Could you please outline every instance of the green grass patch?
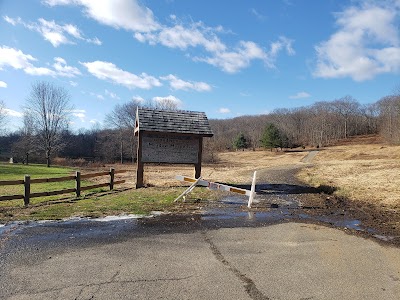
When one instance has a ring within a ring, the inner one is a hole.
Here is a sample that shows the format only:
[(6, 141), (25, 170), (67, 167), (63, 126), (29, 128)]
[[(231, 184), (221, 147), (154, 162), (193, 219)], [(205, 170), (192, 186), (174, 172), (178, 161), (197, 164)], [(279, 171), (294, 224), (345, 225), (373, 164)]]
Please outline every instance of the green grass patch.
[[(174, 199), (184, 191), (184, 187), (165, 188), (159, 187), (151, 187), (140, 189), (131, 189), (123, 191), (110, 191), (97, 194), (93, 193), (79, 199), (71, 198), (58, 201), (50, 201), (46, 203), (40, 203), (32, 205), (26, 208), (12, 206), (4, 207), (0, 207), (0, 221), (4, 222), (15, 220), (38, 220), (61, 219), (71, 217), (100, 217), (108, 215), (133, 214), (148, 214), (152, 211), (166, 211), (175, 206)], [(190, 195), (191, 198), (211, 199), (215, 198), (214, 192), (203, 188), (197, 188)]]
[[(25, 175), (29, 175), (31, 179), (44, 178), (52, 178), (68, 176), (74, 174), (74, 169), (65, 167), (51, 167), (49, 168), (44, 165), (38, 165), (34, 164), (30, 165), (10, 164), (0, 164), (0, 181), (23, 180)], [(31, 193), (60, 190), (75, 187), (75, 181), (73, 180), (68, 181), (49, 183), (39, 183), (31, 184)], [(23, 184), (16, 185), (0, 186), (0, 195), (22, 195), (24, 192), (24, 188)], [(0, 201), (0, 208), (3, 207), (14, 206), (21, 207), (24, 205), (23, 200)], [(50, 197), (30, 198), (31, 204), (36, 204), (42, 202), (60, 198), (60, 196), (48, 196)]]
[[(24, 203), (22, 199), (6, 201), (0, 201), (0, 221), (4, 222), (16, 220), (28, 220), (61, 219), (71, 217), (99, 217), (108, 215), (131, 214), (147, 214), (152, 211), (163, 211), (167, 210), (176, 204), (172, 201), (184, 191), (185, 187), (152, 187), (140, 189), (119, 190), (109, 191), (107, 187), (85, 191), (78, 200), (74, 193), (54, 196), (31, 198), (29, 207), (24, 208)], [(51, 178), (68, 176), (74, 174), (75, 169), (62, 167), (54, 167), (48, 168), (42, 165), (32, 165), (0, 164), (0, 180), (23, 180), (25, 174), (31, 175), (31, 179), (40, 178)], [(31, 193), (39, 192), (60, 190), (75, 187), (75, 180), (66, 181), (51, 183), (40, 183), (31, 185)], [(23, 194), (24, 190), (23, 184), (12, 186), (0, 186), (0, 195), (10, 195)], [(204, 188), (196, 188), (190, 195), (191, 198), (211, 199), (215, 198), (215, 192), (211, 192)], [(84, 180), (81, 185), (84, 186), (95, 184), (89, 180)], [(103, 178), (97, 177), (102, 182), (106, 182), (110, 177), (104, 176)], [(81, 172), (85, 174), (90, 172)]]
[(72, 173), (73, 169), (65, 167), (55, 167), (53, 166), (49, 168), (44, 165), (30, 164), (32, 165), (8, 164), (0, 164), (0, 180), (17, 180), (24, 179), (24, 175), (29, 175), (33, 178), (59, 177), (66, 176)]

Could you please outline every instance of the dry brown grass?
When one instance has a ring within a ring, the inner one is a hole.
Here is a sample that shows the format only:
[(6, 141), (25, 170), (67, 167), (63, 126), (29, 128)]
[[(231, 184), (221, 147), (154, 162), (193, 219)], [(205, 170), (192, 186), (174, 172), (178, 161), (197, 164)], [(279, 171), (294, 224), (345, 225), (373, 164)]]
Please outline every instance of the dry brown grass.
[[(313, 160), (314, 167), (306, 168), (299, 173), (299, 178), (303, 181), (314, 186), (324, 185), (336, 187), (338, 195), (365, 202), (396, 208), (400, 207), (400, 147), (374, 143), (369, 145), (367, 141), (362, 141), (361, 145), (354, 142), (339, 146), (324, 148)], [(226, 183), (239, 184), (249, 184), (253, 173), (255, 170), (305, 164), (300, 161), (309, 152), (291, 152), (247, 151), (219, 153), (217, 164), (203, 164), (202, 177), (208, 180)], [(194, 176), (194, 170), (193, 166), (164, 166), (146, 165), (145, 170), (145, 183), (151, 186), (161, 186), (170, 187), (183, 185), (175, 179), (175, 175)], [(135, 167), (131, 166), (132, 171), (127, 174), (127, 182), (131, 187), (135, 182)], [(116, 167), (117, 169), (126, 168), (126, 165)]]
[[(202, 169), (202, 177), (207, 180), (235, 184), (247, 184), (251, 182), (252, 175), (255, 170), (264, 169), (272, 167), (297, 164), (301, 164), (300, 160), (308, 153), (306, 152), (294, 152), (290, 153), (270, 151), (240, 151), (236, 152), (228, 152), (218, 154), (218, 163), (212, 164), (203, 164)], [(153, 165), (145, 165), (144, 176), (145, 184), (152, 186), (179, 186), (183, 184), (175, 179), (175, 175), (182, 175), (192, 177), (194, 176), (194, 166), (181, 165), (161, 166)], [(126, 179), (130, 185), (134, 184), (136, 179), (133, 171), (129, 173), (130, 177)], [(118, 166), (117, 169), (126, 168)]]
[(338, 188), (338, 194), (353, 199), (374, 204), (388, 206), (394, 208), (400, 207), (400, 146), (392, 146), (380, 144), (365, 144), (361, 145), (350, 145), (331, 147), (325, 149), (316, 156), (314, 160), (315, 166), (304, 170), (299, 175), (301, 179), (315, 186), (322, 185), (326, 185), (333, 186)]

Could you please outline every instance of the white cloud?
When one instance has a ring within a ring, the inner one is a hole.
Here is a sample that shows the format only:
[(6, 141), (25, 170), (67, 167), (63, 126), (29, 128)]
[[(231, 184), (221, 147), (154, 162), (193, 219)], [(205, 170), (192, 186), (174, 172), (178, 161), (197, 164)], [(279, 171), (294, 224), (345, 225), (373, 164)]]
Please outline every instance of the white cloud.
[(55, 72), (47, 68), (41, 67), (37, 67), (33, 66), (31, 62), (36, 61), (34, 57), (28, 54), (25, 54), (20, 50), (15, 49), (4, 46), (0, 46), (0, 71), (5, 67), (11, 67), (18, 70), (22, 68), (26, 74), (32, 75), (36, 75), (40, 76), (43, 75), (47, 75), (54, 76)]
[(231, 112), (232, 111), (228, 108), (221, 108), (217, 111), (222, 114), (227, 114)]
[(264, 21), (268, 18), (266, 16), (258, 12), (255, 8), (251, 8), (250, 11), (250, 13), (256, 17), (259, 21)]
[(49, 42), (55, 47), (57, 47), (63, 44), (75, 44), (75, 41), (71, 40), (71, 38), (78, 40), (83, 40), (90, 43), (101, 45), (101, 41), (97, 37), (93, 38), (85, 38), (83, 33), (81, 31), (76, 25), (70, 24), (59, 25), (53, 20), (49, 21), (42, 18), (39, 18), (37, 23), (33, 22), (26, 23), (20, 18), (16, 18), (14, 19), (4, 15), (3, 19), (10, 24), (14, 26), (19, 24), (32, 31), (35, 31), (42, 35), (43, 38)]
[[(71, 5), (83, 7), (85, 15), (103, 24), (117, 28), (121, 28), (133, 32), (135, 37), (138, 41), (152, 45), (160, 44), (169, 48), (179, 49), (183, 51), (188, 51), (194, 48), (198, 48), (204, 52), (191, 58), (195, 61), (199, 61), (207, 63), (223, 70), (228, 73), (235, 73), (243, 69), (248, 67), (253, 60), (262, 60), (267, 68), (275, 68), (275, 63), (278, 55), (284, 48), (289, 55), (293, 55), (292, 41), (284, 37), (280, 37), (278, 41), (271, 43), (269, 52), (252, 41), (240, 41), (237, 46), (231, 47), (222, 42), (217, 34), (226, 32), (222, 26), (212, 27), (208, 27), (202, 22), (192, 22), (189, 24), (184, 24), (174, 15), (170, 15), (169, 19), (173, 24), (169, 26), (162, 24), (155, 20), (153, 13), (150, 9), (140, 4), (138, 0), (106, 0), (100, 1), (78, 0), (43, 0), (43, 2), (51, 6), (60, 5)], [(260, 18), (264, 17), (253, 9), (251, 12)]]
[(69, 84), (74, 87), (78, 86), (78, 83), (74, 81), (69, 81)]
[(53, 70), (43, 67), (36, 67), (32, 66), (24, 69), (24, 72), (30, 75), (37, 76), (56, 76), (56, 72), (53, 71)]
[(7, 86), (8, 86), (6, 82), (2, 81), (0, 81), (0, 88), (7, 88)]
[(24, 69), (32, 66), (31, 62), (36, 60), (34, 57), (28, 54), (24, 54), (21, 50), (19, 50), (5, 46), (0, 46), (0, 71), (1, 69), (2, 71), (3, 67), (9, 66), (15, 69)]
[(80, 63), (86, 67), (89, 73), (98, 78), (104, 80), (108, 80), (118, 84), (122, 85), (131, 89), (136, 88), (146, 89), (150, 89), (153, 87), (157, 87), (162, 85), (160, 81), (156, 78), (145, 73), (138, 75), (133, 74), (118, 68), (113, 63), (101, 61), (96, 61), (92, 62), (86, 62)]
[(160, 96), (154, 97), (151, 99), (155, 102), (160, 104), (167, 103), (169, 102), (174, 104), (179, 108), (181, 108), (183, 104), (183, 102), (178, 98), (174, 96), (170, 95), (169, 96), (161, 97)]
[(400, 8), (393, 0), (378, 2), (367, 2), (363, 3), (359, 6), (353, 6), (349, 7), (342, 12), (335, 15), (339, 30), (333, 34), (327, 41), (322, 42), (315, 47), (317, 55), (317, 61), (314, 76), (325, 78), (335, 78), (350, 77), (356, 81), (362, 81), (371, 79), (380, 74), (387, 73), (394, 73), (400, 71), (400, 45), (398, 25), (397, 21), (399, 16)]
[(106, 95), (111, 98), (114, 99), (118, 100), (121, 98), (119, 97), (115, 94), (116, 93), (111, 92), (106, 89), (105, 91), (105, 95)]
[(76, 110), (71, 110), (70, 112), (74, 117), (79, 118), (81, 122), (85, 122), (86, 112), (85, 110), (81, 109), (74, 109)]
[(97, 99), (104, 100), (105, 99), (103, 95), (94, 93), (95, 92), (90, 92), (90, 95), (97, 98)]
[(38, 60), (30, 55), (24, 53), (20, 50), (12, 48), (5, 46), (0, 46), (0, 71), (5, 67), (10, 67), (18, 70), (22, 69), (26, 73), (33, 76), (74, 77), (81, 74), (77, 68), (73, 67), (67, 65), (65, 60), (59, 57), (54, 58), (55, 62), (53, 65), (54, 70), (44, 67), (36, 67), (31, 63)]
[(185, 91), (189, 90), (193, 90), (201, 92), (204, 91), (209, 91), (213, 88), (210, 85), (204, 82), (199, 82), (185, 81), (171, 74), (167, 75), (169, 76), (160, 77), (160, 79), (164, 80), (169, 81), (170, 87), (175, 90), (185, 90)]
[(234, 49), (229, 51), (216, 52), (211, 56), (206, 58), (196, 57), (195, 60), (202, 61), (221, 68), (224, 71), (228, 73), (235, 73), (243, 69), (248, 67), (253, 60), (262, 60), (268, 68), (275, 68), (275, 62), (280, 51), (284, 48), (289, 55), (294, 55), (294, 51), (292, 47), (292, 41), (284, 37), (280, 37), (278, 41), (271, 43), (270, 52), (263, 49), (257, 44), (251, 41), (240, 41), (238, 46)]
[(68, 66), (66, 62), (63, 58), (57, 57), (55, 59), (54, 57), (55, 63), (54, 62), (53, 66), (56, 71), (58, 76), (67, 77), (75, 77), (82, 74), (81, 73), (76, 67)]
[(8, 23), (14, 26), (15, 26), (22, 21), (21, 20), (20, 18), (14, 19), (7, 16), (3, 16), (3, 19)]
[(141, 102), (139, 103), (144, 103), (145, 101), (146, 100), (142, 97), (137, 95), (135, 96), (133, 96), (132, 99), (134, 101)]
[(218, 51), (224, 51), (226, 47), (215, 34), (213, 28), (206, 27), (203, 23), (200, 22), (191, 24), (189, 27), (185, 27), (181, 24), (177, 24), (171, 27), (163, 26), (158, 32), (142, 33), (136, 32), (134, 37), (141, 42), (147, 42), (152, 45), (159, 43), (170, 48), (177, 48), (181, 50), (185, 50), (190, 47), (202, 47), (211, 52)]
[[(229, 47), (222, 42), (216, 33), (222, 32), (223, 28), (219, 27), (215, 28), (205, 26), (201, 21), (184, 26), (183, 24), (176, 24), (170, 27), (166, 26), (161, 27), (158, 31), (146, 32), (148, 33), (135, 32), (134, 37), (141, 42), (146, 42), (151, 45), (160, 44), (170, 48), (177, 48), (186, 52), (190, 48), (199, 48), (205, 51), (203, 56), (198, 55), (193, 57), (193, 61), (199, 61), (208, 63), (219, 68), (228, 73), (235, 73), (243, 69), (248, 67), (253, 60), (262, 60), (268, 68), (275, 68), (275, 62), (279, 53), (284, 49), (290, 55), (294, 55), (294, 51), (292, 47), (292, 40), (285, 37), (281, 37), (276, 41), (271, 43), (269, 51), (265, 50), (256, 43), (252, 41), (240, 41), (236, 47)], [(177, 21), (176, 17), (171, 20)]]
[(160, 26), (155, 19), (151, 10), (141, 5), (135, 0), (104, 0), (100, 1), (80, 0), (44, 0), (43, 2), (51, 6), (62, 5), (68, 5), (81, 6), (84, 8), (84, 12), (86, 16), (95, 20), (102, 24), (103, 24), (117, 28), (122, 28), (128, 30), (142, 32), (147, 32), (158, 29)]
[(299, 92), (295, 95), (289, 96), (290, 99), (299, 99), (308, 98), (312, 96), (308, 93), (303, 91), (301, 92)]
[(86, 39), (87, 42), (94, 44), (99, 46), (102, 45), (102, 42), (96, 37), (91, 39)]
[(84, 39), (80, 30), (75, 25), (69, 24), (67, 24), (62, 27), (64, 31), (68, 33), (70, 35), (76, 38), (77, 39)]
[(23, 113), (10, 109), (5, 108), (4, 110), (6, 115), (14, 117), (18, 117), (21, 118), (23, 117)]

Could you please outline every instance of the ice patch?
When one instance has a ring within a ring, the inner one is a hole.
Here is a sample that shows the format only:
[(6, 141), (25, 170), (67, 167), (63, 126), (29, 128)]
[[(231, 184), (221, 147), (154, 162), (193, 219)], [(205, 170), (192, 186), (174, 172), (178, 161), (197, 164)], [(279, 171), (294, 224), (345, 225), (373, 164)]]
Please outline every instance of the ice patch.
[(140, 215), (130, 214), (128, 215), (112, 216), (108, 216), (101, 218), (90, 219), (90, 220), (95, 221), (102, 222), (106, 222), (122, 220), (133, 219), (138, 219), (143, 217), (143, 215)]

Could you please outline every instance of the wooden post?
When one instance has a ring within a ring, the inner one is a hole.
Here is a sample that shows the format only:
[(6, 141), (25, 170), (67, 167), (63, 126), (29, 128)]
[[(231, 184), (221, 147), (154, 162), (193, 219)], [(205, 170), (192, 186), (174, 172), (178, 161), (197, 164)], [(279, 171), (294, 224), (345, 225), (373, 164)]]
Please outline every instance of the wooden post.
[(110, 168), (110, 190), (113, 190), (114, 184), (115, 169), (114, 168)]
[(201, 136), (198, 140), (199, 142), (198, 159), (197, 164), (195, 164), (195, 179), (200, 178), (201, 174), (202, 155), (202, 143), (203, 139)]
[(143, 182), (144, 166), (142, 162), (142, 135), (139, 131), (138, 136), (138, 144), (137, 163), (137, 171), (136, 188), (139, 188), (144, 186)]
[(24, 182), (24, 204), (26, 208), (29, 204), (30, 200), (30, 175), (25, 175)]
[(76, 190), (76, 196), (77, 198), (80, 197), (81, 193), (81, 175), (80, 171), (76, 171), (76, 182), (75, 186)]

